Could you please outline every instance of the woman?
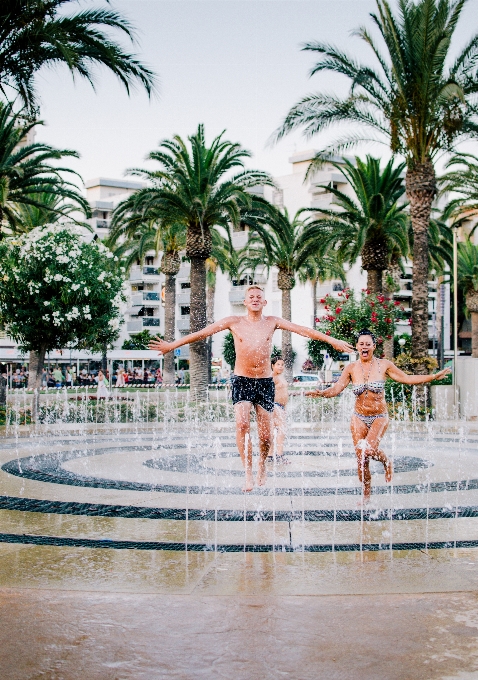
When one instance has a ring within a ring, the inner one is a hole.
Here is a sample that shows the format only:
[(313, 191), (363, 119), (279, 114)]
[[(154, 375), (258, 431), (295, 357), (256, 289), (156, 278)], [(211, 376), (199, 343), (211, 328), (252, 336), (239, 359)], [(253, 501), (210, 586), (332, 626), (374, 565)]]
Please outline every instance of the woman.
[(392, 462), (378, 446), (388, 426), (388, 415), (385, 397), (385, 378), (388, 377), (397, 382), (412, 385), (427, 383), (442, 378), (451, 372), (448, 368), (432, 375), (408, 375), (395, 366), (391, 361), (374, 357), (376, 339), (371, 331), (364, 329), (359, 332), (356, 346), (360, 359), (345, 367), (339, 380), (331, 387), (322, 391), (318, 390), (306, 393), (306, 396), (335, 397), (343, 391), (351, 381), (353, 385), (353, 391), (356, 397), (355, 408), (351, 421), (351, 431), (357, 459), (359, 479), (363, 486), (363, 500), (365, 504), (370, 501), (371, 487), (370, 458), (377, 460), (384, 464), (386, 482), (392, 482)]
[(99, 370), (98, 374), (97, 383), (97, 399), (106, 398), (110, 397), (109, 392), (107, 388), (108, 382), (102, 370)]

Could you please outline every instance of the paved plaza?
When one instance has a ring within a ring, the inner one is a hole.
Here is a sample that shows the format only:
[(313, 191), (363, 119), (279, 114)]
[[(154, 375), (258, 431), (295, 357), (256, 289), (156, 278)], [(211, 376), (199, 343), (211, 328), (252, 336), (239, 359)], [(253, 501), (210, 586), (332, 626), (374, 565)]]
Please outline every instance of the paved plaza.
[[(144, 424), (77, 430), (72, 426), (9, 433), (3, 443), (0, 462), (0, 669), (2, 677), (17, 679), (230, 678), (467, 678), (478, 677), (478, 530), (478, 432), (468, 424), (457, 427), (420, 423), (392, 423), (383, 448), (394, 458), (394, 485), (386, 485), (381, 465), (373, 463), (373, 507), (364, 511), (357, 506), (361, 496), (350, 438), (345, 423), (293, 423), (286, 448), (290, 466), (271, 466), (266, 487), (246, 495), (241, 492), (243, 474), (230, 423), (189, 422), (164, 426)], [(18, 653), (24, 636), (29, 640), (28, 653)]]

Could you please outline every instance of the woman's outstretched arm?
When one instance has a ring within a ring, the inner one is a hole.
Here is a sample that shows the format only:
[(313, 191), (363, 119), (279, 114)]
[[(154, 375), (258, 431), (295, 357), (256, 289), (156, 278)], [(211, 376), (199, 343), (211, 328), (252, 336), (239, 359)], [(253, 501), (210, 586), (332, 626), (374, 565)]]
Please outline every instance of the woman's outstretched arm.
[(310, 392), (306, 392), (304, 396), (321, 397), (334, 397), (341, 393), (347, 386), (351, 379), (350, 365), (345, 367), (340, 377), (336, 383), (329, 388), (322, 390), (315, 390)]
[(391, 362), (388, 361), (388, 366), (385, 373), (392, 379), (397, 382), (410, 385), (424, 384), (436, 380), (440, 380), (451, 372), (448, 368), (442, 370), (435, 374), (427, 375), (410, 375), (405, 373)]

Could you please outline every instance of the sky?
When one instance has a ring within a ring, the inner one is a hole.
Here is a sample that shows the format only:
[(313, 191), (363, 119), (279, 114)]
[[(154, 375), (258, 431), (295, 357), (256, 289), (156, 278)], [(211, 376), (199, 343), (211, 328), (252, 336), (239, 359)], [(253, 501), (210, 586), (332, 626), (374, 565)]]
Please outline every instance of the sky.
[[(374, 0), (112, 0), (112, 7), (128, 17), (137, 29), (138, 41), (132, 49), (159, 76), (159, 96), (149, 100), (145, 93), (138, 90), (129, 97), (114, 76), (105, 69), (96, 71), (96, 92), (83, 80), (74, 81), (65, 67), (41, 70), (36, 80), (45, 126), (38, 130), (37, 139), (60, 148), (76, 149), (81, 157), (70, 165), (86, 180), (98, 177), (122, 178), (128, 168), (155, 166), (144, 158), (162, 140), (176, 134), (186, 137), (195, 131), (199, 123), (204, 123), (207, 141), (226, 129), (226, 139), (240, 143), (254, 154), (248, 166), (265, 170), (277, 177), (290, 172), (289, 156), (295, 151), (321, 147), (333, 137), (333, 132), (309, 141), (296, 132), (273, 147), (267, 142), (292, 105), (310, 91), (344, 93), (346, 81), (337, 75), (321, 74), (309, 79), (308, 72), (315, 62), (313, 53), (300, 51), (302, 43), (315, 40), (336, 44), (360, 60), (369, 59), (369, 51), (361, 40), (351, 36), (351, 31), (361, 25), (372, 25), (368, 15), (376, 6)], [(457, 49), (477, 28), (478, 0), (469, 0), (457, 33)], [(101, 0), (83, 0), (78, 7), (106, 6)], [(386, 154), (386, 149), (374, 146), (375, 155)]]

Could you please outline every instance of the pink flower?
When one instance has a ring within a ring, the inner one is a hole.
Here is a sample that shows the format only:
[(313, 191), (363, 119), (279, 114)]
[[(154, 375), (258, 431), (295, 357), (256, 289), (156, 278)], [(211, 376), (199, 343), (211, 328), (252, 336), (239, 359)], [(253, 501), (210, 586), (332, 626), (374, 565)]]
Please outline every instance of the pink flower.
[(326, 302), (325, 298), (321, 298), (320, 301), (321, 304), (325, 304), (325, 300)]

